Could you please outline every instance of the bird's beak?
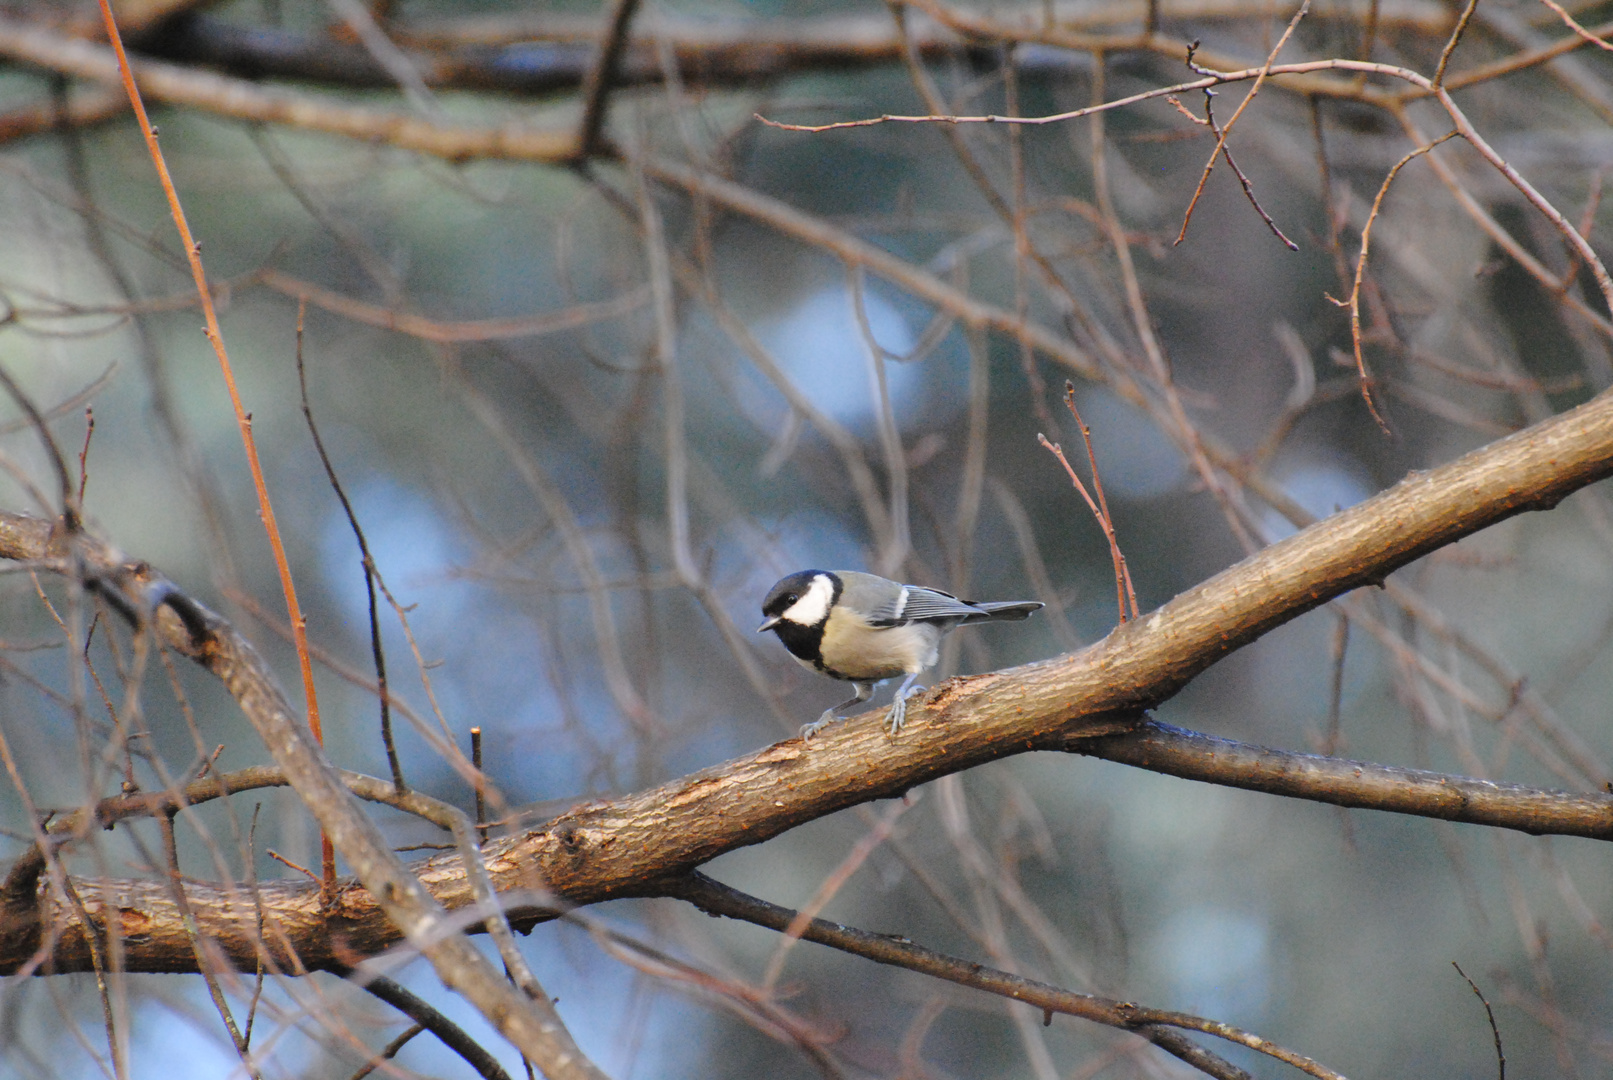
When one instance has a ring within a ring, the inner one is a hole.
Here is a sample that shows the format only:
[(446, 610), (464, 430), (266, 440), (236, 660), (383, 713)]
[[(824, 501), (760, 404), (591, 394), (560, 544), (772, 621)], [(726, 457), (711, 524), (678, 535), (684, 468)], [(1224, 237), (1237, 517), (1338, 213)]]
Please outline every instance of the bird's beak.
[(775, 616), (769, 618), (758, 627), (756, 632), (759, 633), (770, 630), (777, 626), (781, 620), (780, 618)]

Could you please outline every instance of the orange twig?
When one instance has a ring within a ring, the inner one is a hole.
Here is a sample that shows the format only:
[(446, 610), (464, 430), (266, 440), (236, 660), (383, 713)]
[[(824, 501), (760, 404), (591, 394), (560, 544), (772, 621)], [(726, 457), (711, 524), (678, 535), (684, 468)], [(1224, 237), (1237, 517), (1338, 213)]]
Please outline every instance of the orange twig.
[[(1132, 619), (1139, 617), (1140, 612), (1127, 562), (1118, 545), (1117, 539), (1101, 482), (1101, 477), (1096, 461), (1090, 428), (1080, 415), (1075, 404), (1075, 387), (1072, 381), (1066, 380), (1065, 403), (1075, 420), (1082, 435), (1089, 459), (1094, 488), (1101, 513), (1100, 521), (1111, 546), (1111, 553), (1116, 565), (1118, 579), (1123, 579)], [(1124, 610), (1121, 621), (1125, 621)]]
[(1094, 487), (1098, 495), (1095, 500), (1068, 461), (1060, 445), (1050, 441), (1043, 433), (1038, 433), (1038, 442), (1053, 454), (1064, 467), (1074, 486), (1084, 499), (1097, 520), (1109, 543), (1116, 577), (1117, 603), (1120, 623), (1139, 617), (1140, 611), (1126, 559), (1120, 548), (1098, 474), (1089, 428), (1085, 425), (1075, 407), (1073, 399), (1074, 385), (1066, 382), (1066, 403), (1075, 417), (1084, 439), (1093, 471)]
[(316, 882), (321, 879), (307, 868), (281, 855), (273, 849), (265, 849), (265, 853), (271, 858), (290, 868), (303, 874)]
[[(191, 231), (132, 72), (109, 0), (99, 0), (108, 39), (115, 53), (122, 82), (147, 145), (177, 229), (195, 282), (206, 323), (205, 334), (213, 347), (236, 415), (259, 506), (259, 510), (278, 570), (302, 672), (309, 725), (314, 737), (322, 744), (322, 730), (305, 627), (283, 543), (274, 514), (251, 429), (252, 417), (244, 408), (226, 350), (200, 254), (200, 248)], [(335, 852), (327, 835), (322, 837), (323, 884), (328, 896), (335, 894)]]
[(86, 426), (84, 442), (79, 457), (80, 473), (78, 489), (78, 504), (82, 507), (86, 491), (88, 474), (87, 467), (87, 460), (95, 425), (92, 407), (86, 407), (85, 412)]
[(1390, 188), (1400, 170), (1416, 158), (1428, 153), (1442, 143), (1458, 135), (1459, 131), (1453, 130), (1407, 153), (1388, 172), (1373, 202), (1366, 222), (1363, 227), (1351, 294), (1345, 305), (1349, 308), (1353, 350), (1363, 398), (1372, 416), (1385, 435), (1392, 435), (1391, 430), (1377, 407), (1371, 392), (1373, 381), (1366, 368), (1363, 348), (1360, 313), (1360, 296), (1370, 249), (1372, 230)]

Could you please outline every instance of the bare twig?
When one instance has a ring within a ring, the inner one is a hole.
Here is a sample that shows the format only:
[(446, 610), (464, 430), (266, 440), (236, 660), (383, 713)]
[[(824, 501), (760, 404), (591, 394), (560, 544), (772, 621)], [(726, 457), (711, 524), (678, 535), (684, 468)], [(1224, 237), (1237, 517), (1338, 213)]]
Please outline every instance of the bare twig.
[[(1229, 146), (1222, 145), (1222, 154), (1238, 180), (1248, 201), (1272, 233), (1291, 251), (1299, 251), (1298, 245), (1283, 233), (1281, 229), (1260, 204), (1253, 191), (1252, 183), (1237, 164)], [(1210, 129), (1220, 139), (1222, 134), (1213, 117), (1213, 104), (1214, 90), (1206, 88), (1204, 92), (1205, 98), (1206, 122)]]
[[(77, 495), (78, 487), (74, 484), (65, 459), (41, 412), (30, 396), (24, 392), (4, 367), (0, 365), (0, 385), (22, 411), (38, 436), (55, 475), (59, 498), (56, 510), (62, 514), (64, 527), (71, 532), (78, 529), (81, 523)], [(52, 505), (41, 496), (36, 496), (44, 508)]]
[(432, 1032), (443, 1044), (462, 1058), (485, 1080), (510, 1080), (508, 1074), (494, 1057), (459, 1026), (426, 1001), (391, 979), (376, 975), (361, 975), (351, 969), (337, 969), (335, 973), (354, 982), (376, 998), (387, 1003), (410, 1018), (418, 1028)]
[(1468, 0), (1442, 52), (1433, 77), (1431, 81), (1433, 89), (1437, 90), (1441, 88), (1448, 62), (1457, 47), (1478, 4), (1478, 0)]
[(1361, 245), (1357, 257), (1351, 291), (1348, 301), (1353, 350), (1363, 399), (1382, 432), (1389, 436), (1391, 432), (1371, 394), (1373, 380), (1366, 369), (1362, 340), (1360, 312), (1360, 296), (1370, 249), (1372, 227), (1393, 182), (1403, 167), (1459, 133), (1453, 130), (1434, 140), (1419, 146), (1402, 157), (1390, 170), (1380, 186), (1361, 234)]
[(178, 853), (173, 824), (174, 814), (170, 812), (158, 816), (167, 864), (168, 885), (189, 934), (199, 973), (202, 977), (210, 999), (221, 1019), (243, 1066), (254, 1080), (262, 1080), (262, 1074), (224, 996), (218, 977), (219, 959), (211, 955), (211, 943), (204, 940), (195, 932), (196, 920), (186, 897), (178, 860)]
[(606, 683), (618, 707), (633, 724), (647, 731), (656, 721), (632, 679), (623, 653), (609, 596), (592, 546), (564, 493), (538, 458), (514, 438), (495, 404), (453, 368), (449, 371), (469, 409), (496, 441), (562, 537), (578, 575), (587, 590)]
[(378, 573), (364, 533), (330, 458), (313, 416), (308, 391), (303, 349), (305, 302), (299, 300), (296, 333), (296, 363), (302, 412), (327, 478), (342, 507), (361, 554), (361, 566), (366, 586), (371, 650), (376, 676), (381, 735), (395, 787), (401, 793), (407, 790), (393, 735), (386, 667), (376, 600), (376, 580)]
[[(1217, 142), (1206, 163), (1197, 186), (1189, 201), (1180, 231), (1174, 242), (1179, 245), (1185, 237), (1194, 209), (1202, 195), (1217, 157), (1224, 153), (1227, 140), (1246, 108), (1252, 103), (1272, 71), (1276, 58), (1309, 10), (1311, 0), (1304, 0), (1290, 20), (1283, 34), (1271, 49), (1266, 61), (1255, 78), (1253, 86), (1240, 102), (1233, 115), (1217, 133)], [(1199, 71), (1192, 58), (1197, 47), (1196, 43), (1188, 49), (1187, 65)]]
[(1454, 960), (1452, 965), (1467, 983), (1485, 1009), (1487, 1020), (1492, 1033), (1498, 1064), (1498, 1080), (1505, 1080), (1505, 1067), (1506, 1061), (1501, 1038), (1496, 1020), (1490, 1004), (1478, 986)]
[(867, 315), (865, 298), (866, 282), (861, 267), (848, 266), (846, 271), (847, 291), (851, 300), (868, 367), (872, 394), (877, 412), (880, 445), (884, 455), (890, 500), (889, 517), (892, 527), (878, 554), (875, 567), (880, 574), (898, 576), (911, 548), (908, 497), (908, 472), (905, 453), (895, 417), (885, 369), (886, 355), (876, 339)]
[(637, 0), (612, 0), (596, 54), (582, 86), (583, 112), (577, 139), (577, 152), (582, 159), (592, 156), (600, 150), (608, 100), (628, 40), (630, 27), (639, 5)]
[(423, 115), (436, 119), (442, 119), (443, 110), (411, 58), (390, 39), (362, 0), (326, 0), (326, 2), (346, 24), (373, 59), (396, 82), (411, 105)]
[(393, 1059), (405, 1046), (427, 1029), (421, 1024), (417, 1022), (412, 1024), (392, 1040), (350, 1076), (348, 1080), (363, 1080), (384, 1063)]
[(1094, 489), (1097, 498), (1100, 523), (1105, 531), (1117, 569), (1118, 578), (1124, 583), (1126, 597), (1132, 618), (1139, 618), (1140, 611), (1126, 559), (1119, 547), (1096, 460), (1091, 431), (1082, 418), (1075, 404), (1075, 388), (1072, 382), (1066, 381), (1064, 401), (1075, 420), (1080, 431), (1087, 451)]
[(479, 839), (482, 844), (486, 843), (488, 831), (485, 802), (485, 784), (482, 779), (483, 770), (482, 743), (482, 728), (473, 725), (469, 730), (472, 752), (472, 764), (477, 774), (477, 781), (475, 785), (475, 820)]
[(85, 407), (85, 435), (83, 444), (78, 456), (79, 468), (79, 480), (77, 490), (77, 503), (82, 507), (88, 480), (88, 472), (87, 461), (95, 426), (93, 408)]
[(279, 270), (268, 269), (255, 276), (266, 287), (354, 321), (442, 344), (543, 336), (621, 318), (642, 308), (649, 299), (648, 289), (634, 289), (614, 299), (572, 305), (559, 310), (534, 316), (457, 321), (436, 320), (390, 307), (363, 302), (296, 278)]
[(320, 876), (316, 873), (288, 858), (271, 848), (266, 848), (265, 853), (268, 857), (294, 871), (304, 875), (316, 883), (320, 881)]
[[(212, 347), (227, 388), (253, 480), (261, 520), (271, 546), (297, 648), (303, 684), (307, 723), (317, 743), (324, 741), (306, 636), (306, 627), (251, 430), (251, 421), (237, 388), (200, 253), (200, 246), (193, 236), (152, 125), (150, 121), (108, 0), (100, 0), (100, 9), (121, 80), (140, 127), (163, 190), (195, 284), (206, 323), (206, 335)], [(328, 890), (335, 889), (335, 851), (327, 837), (322, 841), (324, 881)]]
[(1554, 0), (1542, 0), (1540, 1), (1557, 14), (1568, 28), (1585, 41), (1607, 51), (1613, 51), (1613, 46), (1603, 37), (1586, 28), (1580, 23), (1561, 5)]

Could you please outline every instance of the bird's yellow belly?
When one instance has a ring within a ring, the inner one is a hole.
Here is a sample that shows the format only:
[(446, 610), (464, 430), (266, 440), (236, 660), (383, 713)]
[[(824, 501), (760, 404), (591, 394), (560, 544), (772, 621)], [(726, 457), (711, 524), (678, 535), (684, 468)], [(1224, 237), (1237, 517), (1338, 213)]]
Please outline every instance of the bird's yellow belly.
[(936, 628), (923, 624), (911, 624), (884, 629), (850, 628), (837, 633), (835, 621), (831, 619), (821, 646), (821, 652), (833, 673), (843, 678), (860, 681), (874, 681), (922, 671), (936, 662), (941, 634)]

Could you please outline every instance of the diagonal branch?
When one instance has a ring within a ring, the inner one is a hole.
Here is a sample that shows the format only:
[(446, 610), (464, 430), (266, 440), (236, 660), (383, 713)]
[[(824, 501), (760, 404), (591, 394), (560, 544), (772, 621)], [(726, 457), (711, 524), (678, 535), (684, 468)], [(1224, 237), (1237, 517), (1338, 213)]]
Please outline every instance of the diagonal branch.
[(578, 153), (584, 159), (601, 150), (609, 96), (615, 83), (629, 36), (629, 29), (639, 6), (638, 0), (613, 0), (597, 54), (582, 84), (584, 107), (577, 143)]
[[(1206, 1074), (1224, 1080), (1247, 1080), (1249, 1075), (1176, 1033), (1158, 1027), (1132, 1027), (1120, 1002), (1091, 995), (1067, 991), (1023, 977), (945, 956), (896, 936), (872, 933), (813, 917), (797, 933), (805, 939), (881, 963), (913, 970), (1040, 1007), (1048, 1016), (1057, 1011), (1134, 1032)], [(798, 913), (737, 891), (698, 872), (668, 885), (669, 894), (684, 900), (708, 914), (750, 922), (783, 932), (791, 928)]]
[[(1550, 508), (1571, 492), (1613, 473), (1613, 393), (1403, 482), (1257, 553), (1079, 653), (945, 683), (912, 703), (910, 724), (896, 740), (886, 736), (877, 710), (807, 743), (794, 739), (631, 796), (577, 807), (539, 827), (489, 843), (485, 856), (492, 884), (527, 922), (545, 917), (543, 894), (574, 904), (665, 893), (664, 883), (727, 851), (766, 840), (834, 811), (883, 798), (987, 761), (1037, 749), (1088, 752), (1196, 778), (1326, 801), (1520, 829), (1609, 838), (1613, 798), (1546, 793), (1236, 746), (1138, 721), (1141, 711), (1164, 702), (1214, 662), (1266, 632), (1360, 585), (1373, 583), (1428, 552), (1523, 511)], [(348, 856), (370, 891), (348, 887), (339, 898), (343, 935), (334, 942), (310, 886), (301, 881), (264, 884), (261, 891), (310, 970), (378, 951), (407, 936), (430, 941), (443, 919), (410, 911), (470, 908), (477, 902), (457, 854), (439, 855), (404, 868), (383, 848), (372, 855), (373, 825), (345, 817), (350, 802), (339, 778), (309, 748), (282, 705), (282, 721), (265, 726), (266, 740), (344, 851), (355, 829), (366, 835)], [(173, 592), (153, 621), (163, 641), (219, 674), (254, 719), (277, 692), (253, 652), (217, 616)], [(173, 956), (156, 952), (155, 930), (182, 925), (161, 883), (106, 882), (90, 914), (102, 920), (113, 910), (141, 913), (143, 937), (127, 941), (129, 970), (187, 970), (188, 938), (176, 929)], [(27, 962), (43, 924), (60, 930), (56, 970), (85, 970), (91, 964), (81, 925), (69, 911), (27, 911), (14, 893), (0, 931), (0, 972)], [(196, 918), (234, 964), (257, 963), (257, 920), (223, 886), (186, 883)], [(0, 514), (0, 555), (62, 572), (72, 565), (48, 522)], [(81, 538), (80, 558), (95, 586), (131, 615), (139, 610), (123, 590), (161, 580)], [(413, 900), (401, 911), (395, 890), (404, 889)], [(290, 753), (283, 744), (294, 735), (303, 747)]]

